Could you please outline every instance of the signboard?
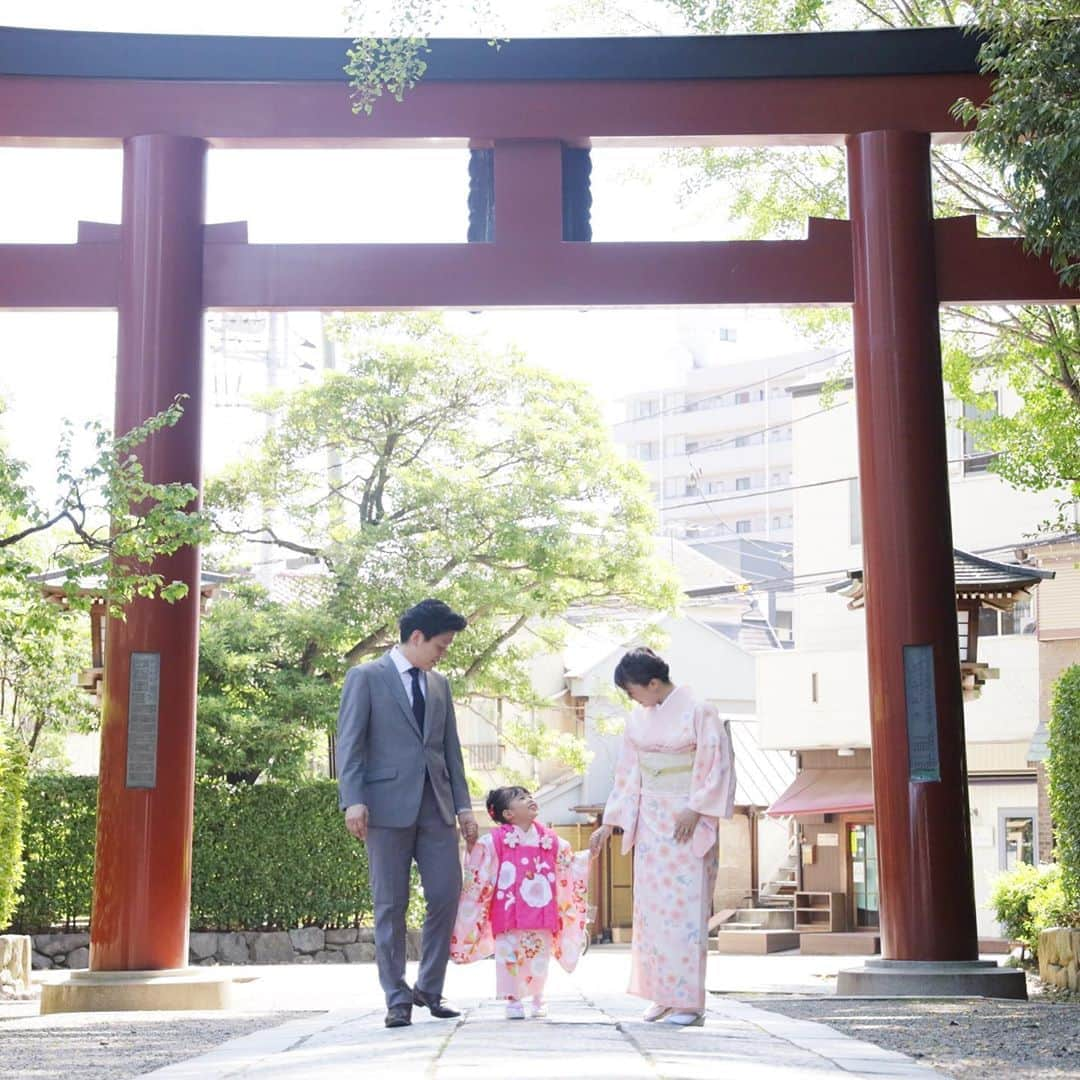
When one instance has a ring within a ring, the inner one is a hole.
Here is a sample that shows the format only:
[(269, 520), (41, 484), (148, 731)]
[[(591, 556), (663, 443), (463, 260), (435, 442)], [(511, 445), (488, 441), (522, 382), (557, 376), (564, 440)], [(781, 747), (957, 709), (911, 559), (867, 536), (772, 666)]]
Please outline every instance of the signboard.
[(127, 738), (126, 783), (127, 788), (153, 789), (156, 785), (156, 768), (158, 732), (160, 680), (160, 653), (133, 652), (131, 656), (130, 669)]
[(852, 880), (854, 884), (865, 884), (866, 870), (865, 863), (858, 861), (852, 862)]
[(819, 833), (817, 837), (818, 846), (839, 847), (839, 835), (836, 833)]
[(907, 645), (903, 647), (904, 660), (905, 694), (909, 765), (909, 781), (914, 782), (940, 781), (940, 770), (934, 676), (934, 655), (932, 645)]

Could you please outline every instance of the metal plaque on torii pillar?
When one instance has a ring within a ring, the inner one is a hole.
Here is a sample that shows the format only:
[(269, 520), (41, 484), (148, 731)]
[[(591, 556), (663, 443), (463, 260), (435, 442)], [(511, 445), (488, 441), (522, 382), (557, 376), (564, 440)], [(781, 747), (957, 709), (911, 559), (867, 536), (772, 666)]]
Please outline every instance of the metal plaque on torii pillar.
[(160, 680), (160, 653), (135, 652), (131, 654), (128, 711), (126, 782), (128, 788), (153, 789), (156, 785), (156, 765), (158, 734)]
[(904, 649), (904, 667), (909, 766), (909, 781), (914, 782), (931, 782), (941, 780), (938, 746), (938, 730), (934, 675), (934, 654), (932, 645), (906, 645)]

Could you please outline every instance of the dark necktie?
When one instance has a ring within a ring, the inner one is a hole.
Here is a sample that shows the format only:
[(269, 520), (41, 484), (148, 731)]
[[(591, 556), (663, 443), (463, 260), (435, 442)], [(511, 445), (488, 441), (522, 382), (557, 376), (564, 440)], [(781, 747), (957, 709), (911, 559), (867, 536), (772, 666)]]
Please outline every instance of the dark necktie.
[(420, 669), (412, 666), (409, 670), (412, 682), (412, 710), (422, 735), (424, 729), (425, 701), (422, 691), (420, 680)]

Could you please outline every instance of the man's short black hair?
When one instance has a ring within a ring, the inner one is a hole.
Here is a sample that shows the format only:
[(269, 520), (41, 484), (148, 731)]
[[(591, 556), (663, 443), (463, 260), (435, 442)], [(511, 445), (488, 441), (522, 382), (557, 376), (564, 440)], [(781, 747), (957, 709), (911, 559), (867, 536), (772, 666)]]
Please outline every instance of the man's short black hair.
[(628, 651), (619, 662), (614, 673), (614, 681), (617, 686), (625, 691), (630, 684), (646, 687), (653, 677), (666, 684), (670, 681), (668, 664), (652, 650), (645, 646)]
[(428, 598), (415, 605), (404, 613), (399, 620), (400, 638), (401, 642), (407, 642), (414, 631), (419, 630), (426, 641), (445, 632), (457, 632), (466, 628), (467, 620), (441, 600)]

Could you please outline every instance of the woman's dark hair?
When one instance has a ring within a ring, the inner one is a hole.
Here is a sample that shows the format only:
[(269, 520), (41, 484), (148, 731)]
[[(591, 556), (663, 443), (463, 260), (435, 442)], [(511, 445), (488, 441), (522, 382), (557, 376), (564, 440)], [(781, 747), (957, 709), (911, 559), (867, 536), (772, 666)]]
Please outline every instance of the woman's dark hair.
[(627, 652), (618, 663), (614, 673), (614, 682), (621, 689), (625, 691), (630, 684), (645, 686), (654, 678), (666, 684), (670, 681), (668, 664), (652, 650), (646, 647), (640, 647)]
[(400, 641), (407, 642), (414, 631), (420, 630), (425, 640), (429, 640), (439, 634), (464, 630), (467, 625), (467, 620), (441, 600), (428, 598), (422, 601), (406, 611), (399, 619)]
[(508, 786), (490, 790), (486, 797), (486, 806), (490, 817), (498, 824), (506, 823), (503, 815), (515, 798), (529, 795), (528, 789), (518, 786)]

